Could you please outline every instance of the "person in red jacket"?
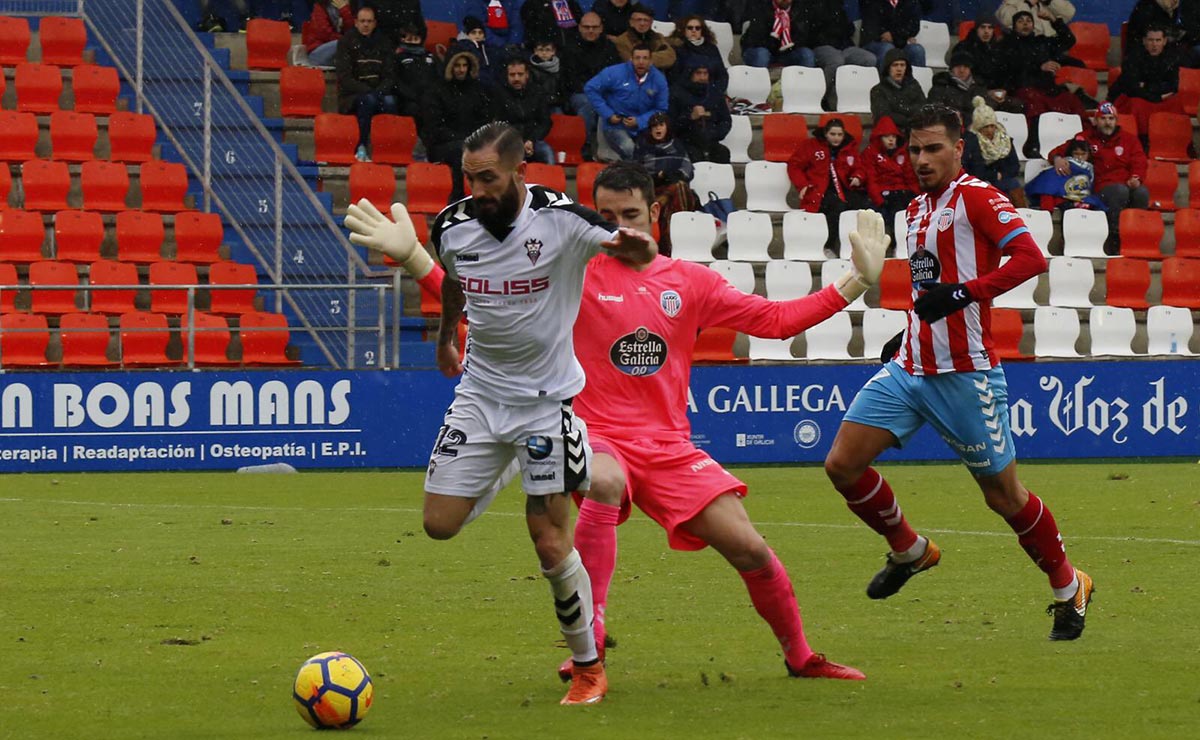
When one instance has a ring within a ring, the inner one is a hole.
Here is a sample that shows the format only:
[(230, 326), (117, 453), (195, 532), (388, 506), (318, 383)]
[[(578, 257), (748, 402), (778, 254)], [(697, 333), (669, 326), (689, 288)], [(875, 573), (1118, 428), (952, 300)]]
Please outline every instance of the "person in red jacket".
[[(1137, 136), (1121, 128), (1118, 123), (1118, 108), (1111, 103), (1101, 103), (1091, 125), (1079, 134), (1090, 145), (1095, 175), (1093, 190), (1105, 205), (1109, 224), (1109, 237), (1105, 244), (1107, 254), (1119, 254), (1119, 220), (1121, 211), (1126, 208), (1143, 209), (1149, 207), (1149, 192), (1144, 183), (1147, 170), (1147, 158)], [(1068, 141), (1051, 152), (1049, 158), (1060, 175), (1069, 172), (1065, 154)]]
[(858, 175), (873, 207), (883, 215), (887, 231), (896, 243), (893, 231), (895, 214), (906, 209), (919, 188), (914, 169), (905, 147), (905, 140), (896, 124), (889, 116), (882, 116), (873, 128), (870, 142), (859, 157)]
[(332, 67), (337, 45), (344, 30), (354, 25), (354, 18), (349, 0), (314, 0), (310, 17), (302, 26), (302, 41), (308, 54), (309, 65), (317, 67)]
[(826, 251), (837, 253), (839, 241), (838, 225), (841, 213), (849, 208), (859, 208), (865, 203), (860, 176), (857, 172), (858, 152), (854, 137), (846, 129), (841, 119), (832, 117), (824, 126), (814, 129), (812, 138), (804, 140), (796, 149), (787, 164), (788, 176), (797, 191), (801, 210), (824, 213), (829, 221), (829, 237), (826, 243)]

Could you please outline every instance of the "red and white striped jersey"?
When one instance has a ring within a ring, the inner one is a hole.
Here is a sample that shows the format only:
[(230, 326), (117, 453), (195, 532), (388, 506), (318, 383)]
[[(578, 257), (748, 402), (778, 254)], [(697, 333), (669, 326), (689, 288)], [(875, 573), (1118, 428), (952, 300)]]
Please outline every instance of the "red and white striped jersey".
[[(929, 281), (944, 283), (964, 283), (991, 273), (998, 268), (1002, 250), (1008, 242), (1028, 229), (1005, 193), (985, 182), (962, 172), (941, 193), (922, 193), (910, 203), (906, 212), (906, 238), (915, 300), (924, 291), (919, 284)], [(990, 333), (990, 299), (983, 298), (931, 325), (920, 321), (914, 309), (908, 312), (906, 338), (895, 360), (910, 374), (921, 375), (987, 370), (999, 364)]]

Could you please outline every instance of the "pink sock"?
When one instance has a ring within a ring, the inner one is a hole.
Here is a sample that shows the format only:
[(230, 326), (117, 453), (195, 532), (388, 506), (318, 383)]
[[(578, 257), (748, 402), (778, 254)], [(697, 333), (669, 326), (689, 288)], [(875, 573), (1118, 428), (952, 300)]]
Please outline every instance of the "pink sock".
[(1066, 555), (1060, 532), (1051, 513), (1038, 496), (1030, 492), (1028, 501), (1021, 511), (1006, 521), (1018, 536), (1019, 543), (1038, 567), (1047, 574), (1052, 588), (1061, 588), (1070, 584), (1074, 577), (1074, 569)]
[(574, 535), (575, 545), (590, 577), (593, 601), (594, 629), (598, 646), (603, 646), (605, 635), (604, 621), (608, 591), (615, 568), (617, 549), (616, 529), (621, 507), (585, 499), (580, 507)]
[(860, 479), (845, 489), (838, 489), (845, 499), (850, 510), (875, 531), (885, 537), (894, 552), (901, 553), (912, 547), (917, 541), (917, 535), (906, 521), (890, 486), (880, 473), (869, 467)]
[(780, 643), (788, 664), (798, 670), (806, 663), (813, 653), (804, 636), (801, 617), (793, 588), (786, 570), (772, 550), (771, 559), (766, 566), (757, 570), (739, 573), (746, 585), (753, 604), (760, 615), (769, 625)]

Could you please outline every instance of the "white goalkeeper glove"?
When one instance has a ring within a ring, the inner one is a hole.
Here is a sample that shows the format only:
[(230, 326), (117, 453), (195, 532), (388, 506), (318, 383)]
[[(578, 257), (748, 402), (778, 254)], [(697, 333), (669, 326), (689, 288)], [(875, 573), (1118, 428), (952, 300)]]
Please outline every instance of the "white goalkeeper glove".
[(884, 220), (879, 213), (869, 210), (858, 210), (857, 215), (857, 229), (849, 234), (852, 250), (852, 269), (836, 281), (836, 288), (849, 304), (878, 282), (885, 260), (886, 250), (890, 241), (885, 230)]
[(418, 241), (411, 219), (404, 205), (400, 203), (393, 203), (391, 207), (391, 219), (384, 215), (366, 198), (349, 206), (345, 222), (346, 227), (352, 232), (349, 238), (351, 242), (382, 253), (397, 262), (413, 277), (419, 280), (431, 272), (434, 265), (432, 258)]

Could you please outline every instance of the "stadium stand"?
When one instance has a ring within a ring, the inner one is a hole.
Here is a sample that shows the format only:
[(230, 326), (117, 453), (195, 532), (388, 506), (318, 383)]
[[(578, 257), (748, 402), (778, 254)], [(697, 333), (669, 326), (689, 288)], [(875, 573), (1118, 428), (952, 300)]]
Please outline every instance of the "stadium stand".
[(87, 43), (87, 33), (83, 19), (54, 16), (48, 16), (41, 19), (38, 32), (41, 49), (41, 56), (43, 63), (64, 66), (80, 65), (84, 62), (83, 54)]
[(156, 313), (135, 311), (122, 314), (119, 319), (119, 332), (121, 348), (121, 363), (126, 367), (147, 367), (175, 365), (180, 363), (168, 357), (167, 348), (170, 341), (170, 332), (166, 315)]
[(63, 84), (60, 68), (54, 65), (29, 62), (23, 62), (16, 66), (14, 82), (17, 92), (17, 110), (36, 113), (50, 113), (59, 109), (59, 102), (63, 89)]
[[(133, 264), (108, 260), (99, 260), (91, 264), (88, 274), (89, 287), (108, 286), (138, 286), (138, 273), (137, 266)], [(136, 289), (125, 290), (112, 288), (88, 291), (90, 310), (94, 313), (117, 316), (136, 310), (134, 303)]]
[(4, 136), (0, 137), (0, 162), (21, 162), (36, 158), (35, 150), (39, 135), (38, 121), (33, 113), (5, 110), (0, 110), (0, 130), (4, 131)]
[(109, 212), (117, 212), (126, 210), (130, 185), (130, 180), (127, 166), (123, 163), (100, 161), (83, 162), (80, 172), (80, 180), (84, 207), (90, 210)]
[(89, 64), (80, 64), (72, 68), (72, 89), (74, 97), (74, 112), (79, 113), (87, 113), (99, 115), (109, 115), (117, 112), (117, 102), (120, 91), (120, 83), (117, 70), (112, 67)]
[(59, 333), (62, 351), (61, 364), (65, 367), (116, 367), (116, 362), (107, 356), (110, 338), (108, 319), (104, 316), (92, 313), (68, 313), (60, 318)]
[(131, 210), (117, 212), (115, 220), (115, 234), (120, 261), (142, 264), (152, 263), (161, 259), (162, 248), (165, 238), (163, 218), (160, 214)]
[(0, 315), (0, 355), (6, 365), (16, 367), (44, 367), (53, 364), (46, 358), (46, 351), (50, 341), (50, 333), (46, 317), (39, 314), (5, 313)]
[(198, 284), (198, 276), (196, 266), (192, 263), (159, 260), (149, 264), (150, 307), (151, 311), (172, 316), (184, 315), (188, 313), (188, 292), (186, 288), (171, 289), (165, 286), (194, 286)]
[(7, 66), (14, 66), (27, 60), (29, 48), (32, 36), (28, 21), (22, 17), (0, 16), (0, 65)]
[(55, 248), (54, 260), (79, 264), (88, 264), (100, 258), (100, 249), (104, 236), (104, 225), (100, 214), (92, 211), (64, 210), (55, 214), (53, 231)]
[(30, 263), (44, 259), (42, 247), (45, 241), (46, 233), (41, 213), (14, 209), (6, 209), (0, 212), (0, 262), (21, 263)]

